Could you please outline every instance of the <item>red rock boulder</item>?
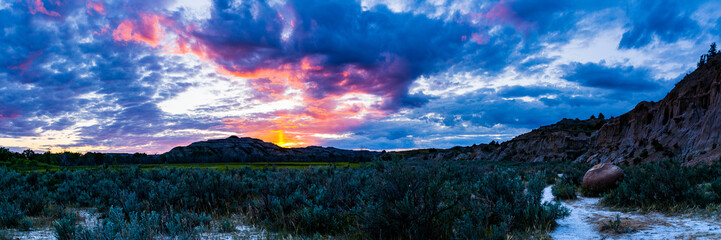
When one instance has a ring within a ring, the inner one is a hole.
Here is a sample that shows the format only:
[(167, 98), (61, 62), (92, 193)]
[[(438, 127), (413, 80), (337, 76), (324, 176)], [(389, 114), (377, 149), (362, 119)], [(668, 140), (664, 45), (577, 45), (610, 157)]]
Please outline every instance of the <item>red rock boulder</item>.
[(619, 167), (615, 165), (607, 163), (602, 163), (594, 166), (586, 172), (583, 178), (583, 187), (590, 191), (597, 192), (603, 192), (607, 191), (616, 187), (618, 182), (623, 178), (623, 170)]

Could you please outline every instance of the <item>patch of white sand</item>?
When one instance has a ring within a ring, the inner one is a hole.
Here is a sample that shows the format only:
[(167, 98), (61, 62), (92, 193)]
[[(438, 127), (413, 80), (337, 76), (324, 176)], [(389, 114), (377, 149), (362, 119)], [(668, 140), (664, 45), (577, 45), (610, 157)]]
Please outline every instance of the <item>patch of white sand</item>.
[(268, 239), (269, 233), (265, 231), (251, 226), (243, 225), (236, 225), (235, 227), (236, 231), (231, 233), (209, 232), (205, 232), (200, 234), (200, 239), (230, 240), (241, 239), (255, 240)]
[(41, 229), (34, 229), (30, 231), (26, 231), (8, 230), (8, 232), (13, 239), (24, 239), (37, 240), (56, 239), (54, 235), (53, 229), (49, 228), (43, 228)]

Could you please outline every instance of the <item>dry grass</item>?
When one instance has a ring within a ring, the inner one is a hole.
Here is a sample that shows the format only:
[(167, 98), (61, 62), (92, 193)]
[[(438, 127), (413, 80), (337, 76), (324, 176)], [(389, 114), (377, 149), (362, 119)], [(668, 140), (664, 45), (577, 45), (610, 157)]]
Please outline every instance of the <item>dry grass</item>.
[(594, 221), (598, 231), (602, 233), (607, 234), (613, 235), (622, 234), (633, 233), (643, 229), (646, 229), (649, 223), (640, 221), (633, 219), (627, 218), (623, 218), (618, 215), (614, 217), (605, 217), (599, 216), (598, 220)]

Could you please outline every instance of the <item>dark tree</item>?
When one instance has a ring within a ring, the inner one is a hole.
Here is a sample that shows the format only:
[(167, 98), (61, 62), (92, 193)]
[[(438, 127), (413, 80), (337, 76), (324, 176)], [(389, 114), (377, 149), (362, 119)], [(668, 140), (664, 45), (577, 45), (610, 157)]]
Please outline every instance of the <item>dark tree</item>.
[(601, 113), (599, 113), (598, 118), (601, 119), (605, 119), (605, 116)]
[(12, 155), (13, 155), (8, 148), (0, 147), (0, 161), (9, 161), (12, 159)]
[(33, 150), (29, 149), (25, 150), (24, 150), (22, 154), (25, 159), (32, 160), (34, 158), (35, 154)]
[(700, 59), (697, 65), (698, 68), (699, 66), (699, 68), (703, 66), (704, 64), (705, 66), (706, 60), (706, 55), (701, 55)]
[(718, 53), (716, 49), (716, 44), (715, 42), (710, 45), (710, 48), (708, 52), (708, 59), (710, 59), (714, 58), (717, 53)]

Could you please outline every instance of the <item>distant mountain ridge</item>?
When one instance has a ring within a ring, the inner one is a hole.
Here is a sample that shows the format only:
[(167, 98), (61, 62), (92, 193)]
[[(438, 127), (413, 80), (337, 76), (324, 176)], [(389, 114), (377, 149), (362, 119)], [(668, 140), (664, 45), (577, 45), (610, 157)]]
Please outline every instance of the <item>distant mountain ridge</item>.
[(263, 162), (296, 161), (353, 162), (359, 162), (368, 161), (380, 153), (363, 150), (346, 150), (329, 147), (312, 146), (301, 148), (283, 148), (275, 144), (263, 141), (255, 138), (233, 136), (223, 139), (214, 139), (205, 141), (195, 142), (187, 146), (176, 147), (167, 152), (162, 155), (171, 162)]

